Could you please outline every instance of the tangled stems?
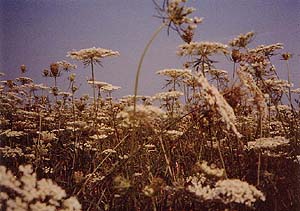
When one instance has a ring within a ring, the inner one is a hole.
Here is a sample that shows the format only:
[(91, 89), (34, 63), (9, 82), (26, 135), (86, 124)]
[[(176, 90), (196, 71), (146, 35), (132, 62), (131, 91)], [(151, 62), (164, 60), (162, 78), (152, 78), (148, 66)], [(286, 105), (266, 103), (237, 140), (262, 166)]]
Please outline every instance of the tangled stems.
[(166, 23), (162, 23), (159, 28), (155, 31), (151, 38), (148, 42), (143, 52), (139, 61), (138, 67), (137, 70), (135, 79), (134, 96), (134, 112), (136, 112), (136, 105), (137, 97), (136, 99), (138, 89), (139, 77), (141, 71), (141, 67), (145, 56), (150, 46), (154, 40), (160, 32), (166, 25)]

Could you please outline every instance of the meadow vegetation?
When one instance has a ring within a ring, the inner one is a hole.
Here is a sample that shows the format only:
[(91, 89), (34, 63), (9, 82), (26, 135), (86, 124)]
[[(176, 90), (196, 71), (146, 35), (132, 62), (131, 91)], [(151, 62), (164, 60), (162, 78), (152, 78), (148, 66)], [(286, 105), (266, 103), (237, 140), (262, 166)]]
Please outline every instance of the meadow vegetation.
[[(162, 23), (147, 45), (138, 65), (134, 94), (117, 99), (112, 96), (120, 87), (96, 79), (94, 73), (104, 58), (121, 56), (120, 52), (96, 47), (67, 52), (69, 58), (80, 62), (91, 70), (90, 79), (86, 83), (90, 84), (92, 96), (86, 95), (78, 96), (76, 74), (84, 74), (77, 70), (77, 66), (65, 60), (52, 63), (41, 74), (48, 79), (46, 84), (36, 83), (33, 79), (26, 77), (26, 65), (20, 65), (20, 76), (14, 79), (0, 81), (0, 153), (1, 157), (0, 174), (0, 194), (1, 210), (158, 210), (243, 211), (253, 210), (264, 211), (300, 211), (300, 88), (294, 87), (291, 81), (289, 62), (292, 58), (291, 54), (283, 51), (283, 44), (279, 43), (268, 45), (250, 46), (256, 33), (252, 32), (241, 34), (226, 44), (215, 42), (194, 41), (195, 28), (203, 21), (197, 17), (191, 18), (194, 8), (186, 7), (186, 0), (165, 0), (161, 2), (153, 2)], [(164, 90), (151, 96), (138, 95), (138, 82), (144, 57), (153, 40), (162, 30), (179, 35), (183, 42), (178, 48), (177, 55), (187, 60), (181, 67), (168, 67), (162, 70), (157, 70), (157, 74), (165, 79)], [(232, 70), (218, 69), (216, 59), (225, 56), (231, 64)], [(286, 64), (286, 68), (277, 70), (273, 61), (279, 59)], [(63, 90), (56, 79), (63, 78), (69, 83), (67, 90)], [(280, 78), (277, 71), (286, 72), (287, 80)]]

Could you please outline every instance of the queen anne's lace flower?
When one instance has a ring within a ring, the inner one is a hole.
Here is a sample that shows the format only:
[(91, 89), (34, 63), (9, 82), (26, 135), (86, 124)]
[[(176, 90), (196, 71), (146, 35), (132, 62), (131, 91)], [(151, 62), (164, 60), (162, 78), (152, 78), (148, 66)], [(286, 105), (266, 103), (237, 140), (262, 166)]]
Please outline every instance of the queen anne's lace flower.
[(248, 142), (248, 148), (251, 149), (275, 149), (281, 146), (285, 146), (289, 144), (289, 140), (284, 137), (278, 136), (275, 137), (263, 138), (256, 139), (255, 141)]
[(286, 90), (292, 86), (292, 84), (291, 84), (286, 80), (282, 80), (271, 78), (273, 79), (269, 79), (265, 80), (265, 84), (271, 89), (275, 91), (288, 91)]
[(177, 99), (181, 96), (183, 96), (183, 93), (179, 91), (170, 91), (168, 92), (163, 92), (155, 94), (155, 97), (154, 95), (153, 99), (166, 100), (173, 99)]
[(186, 188), (200, 198), (205, 201), (218, 201), (227, 204), (235, 203), (239, 204), (243, 204), (251, 208), (257, 200), (265, 201), (265, 197), (263, 193), (256, 188), (256, 187), (238, 179), (230, 179), (220, 180), (214, 183), (213, 181), (210, 185), (206, 184), (210, 181), (202, 174), (198, 174), (188, 178), (187, 181), (190, 185)]
[(258, 199), (264, 201), (265, 201), (265, 197), (262, 192), (256, 189), (256, 187), (238, 179), (227, 179), (225, 180), (221, 180), (216, 183), (214, 190), (216, 197), (220, 199), (222, 202), (226, 204), (231, 203), (235, 203), (244, 204), (247, 206), (251, 207)]
[(122, 119), (122, 122), (125, 127), (132, 126), (137, 126), (140, 124), (153, 124), (161, 119), (165, 119), (166, 117), (166, 113), (161, 109), (157, 107), (149, 105), (137, 105), (136, 110), (134, 113), (134, 108), (133, 106), (129, 106), (127, 107), (117, 115), (117, 119), (118, 118)]
[(200, 75), (201, 76), (195, 76), (198, 85), (202, 88), (203, 96), (203, 97), (208, 104), (212, 108), (217, 111), (222, 118), (222, 121), (226, 124), (228, 129), (230, 129), (234, 132), (237, 137), (241, 137), (241, 135), (238, 131), (235, 125), (236, 119), (234, 112), (232, 108), (227, 102), (224, 98), (214, 86), (210, 85), (206, 78), (204, 76)]
[(7, 137), (19, 137), (24, 135), (25, 133), (22, 131), (13, 131), (10, 129), (6, 130), (4, 132), (0, 133), (0, 135), (5, 135)]
[(105, 86), (100, 87), (102, 88), (100, 89), (107, 92), (111, 92), (117, 90), (121, 88), (120, 86), (116, 86), (109, 84)]
[(59, 65), (58, 66), (62, 68), (63, 70), (68, 71), (73, 70), (71, 69), (76, 69), (77, 67), (77, 66), (68, 62), (64, 60), (61, 61), (59, 61), (55, 63)]
[(300, 94), (300, 88), (295, 89), (291, 90), (291, 92), (296, 94)]
[(249, 53), (259, 53), (265, 55), (269, 55), (275, 51), (278, 50), (283, 49), (283, 44), (281, 43), (275, 43), (277, 44), (266, 45), (268, 46), (262, 45), (261, 45), (253, 49), (249, 50)]
[(179, 138), (179, 137), (183, 135), (183, 132), (176, 130), (168, 130), (167, 129), (166, 134), (171, 140), (175, 140)]
[(164, 70), (160, 70), (156, 72), (157, 74), (167, 76), (171, 78), (177, 79), (177, 78), (181, 77), (185, 77), (187, 75), (191, 74), (191, 70), (187, 69), (162, 69)]
[[(37, 177), (30, 165), (20, 166), (18, 171), (22, 172), (22, 176), (19, 178), (13, 175), (11, 171), (7, 170), (5, 166), (0, 166), (0, 200), (2, 207), (4, 204), (7, 208), (7, 210), (25, 210), (23, 211), (32, 210), (48, 210), (52, 210), (77, 211), (81, 210), (81, 206), (75, 197), (66, 198), (66, 192), (62, 188), (55, 184), (49, 179), (45, 179), (37, 180)], [(13, 195), (10, 193), (15, 193)]]
[(109, 84), (110, 83), (99, 81), (94, 81), (94, 82), (91, 80), (86, 81), (89, 82), (87, 83), (93, 85), (93, 83), (96, 87), (101, 88), (105, 86), (108, 86)]
[(191, 43), (180, 45), (177, 54), (180, 56), (205, 56), (205, 57), (209, 56), (213, 54), (220, 53), (227, 54), (229, 53), (227, 45), (222, 44), (217, 42), (191, 42)]
[(34, 81), (30, 78), (26, 77), (20, 77), (15, 79), (17, 80), (15, 81), (19, 81), (22, 85), (31, 83)]
[(4, 147), (0, 147), (0, 152), (4, 158), (7, 157), (13, 157), (11, 158), (16, 157), (23, 156), (24, 154), (21, 148), (17, 147), (11, 148), (13, 147), (6, 146)]
[(203, 162), (198, 164), (197, 166), (199, 167), (201, 172), (208, 176), (211, 176), (219, 178), (223, 178), (225, 175), (225, 171), (224, 169), (220, 169), (212, 166), (213, 165), (209, 166), (207, 162), (208, 161), (203, 161)]
[(255, 34), (254, 32), (249, 32), (245, 34), (240, 34), (240, 35), (229, 42), (229, 45), (233, 47), (241, 48), (245, 48), (252, 40)]
[(114, 51), (106, 49), (93, 47), (92, 48), (82, 49), (78, 51), (75, 50), (73, 51), (68, 52), (67, 56), (72, 58), (73, 59), (77, 60), (82, 61), (86, 64), (89, 64), (93, 59), (93, 62), (100, 62), (100, 59), (111, 56), (118, 56), (120, 55), (118, 51)]

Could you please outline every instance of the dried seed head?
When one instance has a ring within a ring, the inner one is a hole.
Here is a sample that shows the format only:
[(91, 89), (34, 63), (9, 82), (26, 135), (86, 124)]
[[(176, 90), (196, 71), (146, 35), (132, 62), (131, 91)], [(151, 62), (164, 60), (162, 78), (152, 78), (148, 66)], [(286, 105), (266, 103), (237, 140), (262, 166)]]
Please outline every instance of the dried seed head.
[(23, 73), (27, 72), (25, 71), (27, 70), (25, 65), (23, 63), (20, 67), (21, 72)]
[(9, 88), (13, 88), (15, 85), (13, 81), (14, 80), (7, 80), (7, 83), (6, 83)]
[(49, 76), (49, 70), (48, 69), (44, 69), (42, 73), (42, 76), (47, 77)]
[(54, 96), (58, 96), (58, 91), (59, 91), (57, 87), (52, 87), (52, 90), (51, 90)]
[(192, 41), (194, 33), (193, 29), (194, 30), (195, 29), (190, 28), (192, 29), (189, 28), (185, 30), (183, 30), (183, 34), (181, 34), (181, 37), (184, 42), (189, 43)]
[(287, 52), (288, 53), (284, 53), (280, 56), (282, 56), (282, 59), (287, 61), (288, 60), (292, 57), (292, 54), (291, 54)]
[(53, 63), (50, 65), (50, 69), (52, 76), (57, 77), (59, 74), (59, 65), (57, 63)]
[(77, 184), (82, 182), (84, 178), (84, 173), (81, 171), (75, 171), (73, 174), (73, 178), (75, 182), (76, 184), (77, 182)]
[(232, 59), (235, 63), (240, 61), (242, 56), (242, 55), (239, 50), (235, 49), (232, 49), (231, 56)]
[(74, 93), (78, 90), (78, 87), (77, 86), (73, 86), (71, 89), (73, 94)]
[(69, 77), (70, 82), (73, 82), (75, 80), (76, 74), (70, 74)]

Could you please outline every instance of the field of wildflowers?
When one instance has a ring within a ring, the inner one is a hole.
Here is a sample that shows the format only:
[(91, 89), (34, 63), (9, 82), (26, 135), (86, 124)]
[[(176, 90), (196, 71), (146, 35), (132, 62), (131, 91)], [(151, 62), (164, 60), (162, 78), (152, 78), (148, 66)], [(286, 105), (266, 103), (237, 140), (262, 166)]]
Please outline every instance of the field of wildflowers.
[[(215, 42), (199, 42), (194, 40), (194, 31), (203, 18), (191, 17), (194, 9), (186, 6), (186, 0), (162, 0), (153, 3), (162, 22), (147, 44), (139, 62), (136, 75), (134, 94), (115, 99), (112, 94), (122, 87), (96, 80), (94, 73), (104, 58), (121, 56), (118, 51), (95, 47), (67, 52), (67, 57), (71, 60), (77, 60), (89, 68), (91, 79), (86, 82), (91, 85), (92, 98), (88, 95), (78, 96), (77, 92), (79, 88), (76, 79), (77, 66), (65, 60), (52, 63), (41, 74), (48, 79), (46, 84), (40, 84), (26, 76), (27, 69), (25, 64), (20, 66), (20, 77), (0, 82), (0, 194), (1, 210), (88, 210), (179, 210), (246, 211), (250, 210), (267, 211), (300, 211), (300, 89), (293, 86), (290, 76), (289, 63), (292, 55), (283, 51), (283, 43), (250, 47), (256, 33), (252, 32), (241, 34), (226, 44)], [(178, 47), (177, 55), (186, 59), (181, 68), (169, 67), (162, 70), (157, 70), (157, 74), (165, 79), (164, 91), (151, 96), (138, 95), (138, 83), (144, 57), (156, 36), (164, 29), (169, 33), (177, 33), (184, 43)], [(283, 61), (286, 65), (287, 80), (279, 78), (274, 62), (275, 58)], [(217, 58), (225, 56), (232, 65), (232, 70), (218, 69)], [(64, 91), (56, 80), (63, 77), (68, 83), (68, 88)]]

